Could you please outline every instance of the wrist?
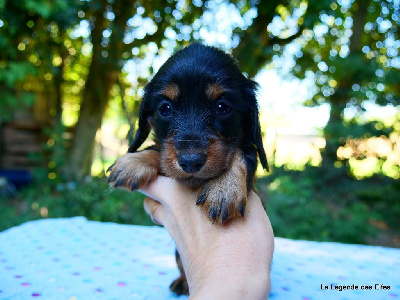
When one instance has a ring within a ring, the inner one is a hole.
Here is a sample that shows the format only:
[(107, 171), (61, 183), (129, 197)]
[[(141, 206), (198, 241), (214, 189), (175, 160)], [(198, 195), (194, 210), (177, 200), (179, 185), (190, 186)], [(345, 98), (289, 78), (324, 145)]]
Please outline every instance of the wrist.
[(246, 270), (237, 270), (231, 270), (227, 272), (222, 272), (215, 270), (207, 275), (207, 277), (201, 279), (197, 282), (191, 282), (190, 287), (190, 295), (189, 299), (195, 300), (202, 299), (228, 299), (232, 300), (239, 299), (237, 300), (250, 299), (267, 299), (271, 289), (270, 279), (268, 271), (255, 274)]

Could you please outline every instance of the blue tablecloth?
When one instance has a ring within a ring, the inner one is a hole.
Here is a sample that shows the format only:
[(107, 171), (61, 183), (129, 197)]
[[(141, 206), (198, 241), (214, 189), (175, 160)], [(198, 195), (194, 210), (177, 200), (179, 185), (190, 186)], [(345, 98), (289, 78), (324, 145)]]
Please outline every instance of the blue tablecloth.
[[(174, 254), (175, 249), (173, 241), (164, 229), (156, 226), (150, 227), (88, 221), (83, 217), (67, 219), (51, 219), (29, 222), (0, 233), (0, 299), (97, 299), (178, 299), (169, 292), (168, 286), (178, 275)], [(299, 241), (277, 238), (272, 270), (272, 289), (270, 299), (400, 299), (400, 250), (380, 247)]]

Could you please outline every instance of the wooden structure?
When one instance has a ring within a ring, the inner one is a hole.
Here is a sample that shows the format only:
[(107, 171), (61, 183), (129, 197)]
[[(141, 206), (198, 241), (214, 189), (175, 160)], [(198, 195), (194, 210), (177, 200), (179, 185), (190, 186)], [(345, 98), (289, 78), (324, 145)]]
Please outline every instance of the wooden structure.
[(0, 170), (25, 170), (30, 171), (34, 166), (38, 166), (38, 162), (33, 160), (31, 156), (43, 151), (43, 146), (46, 140), (42, 130), (50, 123), (49, 116), (49, 107), (48, 100), (44, 97), (43, 93), (35, 93), (36, 99), (33, 105), (29, 106), (22, 105), (17, 109), (13, 113), (10, 121), (4, 122), (0, 122)]
[(32, 121), (13, 121), (8, 123), (3, 124), (1, 129), (0, 146), (1, 144), (0, 155), (0, 169), (15, 170), (30, 170), (33, 166), (37, 165), (32, 159), (32, 155), (39, 153), (43, 149), (43, 145), (45, 140), (43, 134), (43, 126), (36, 122)]

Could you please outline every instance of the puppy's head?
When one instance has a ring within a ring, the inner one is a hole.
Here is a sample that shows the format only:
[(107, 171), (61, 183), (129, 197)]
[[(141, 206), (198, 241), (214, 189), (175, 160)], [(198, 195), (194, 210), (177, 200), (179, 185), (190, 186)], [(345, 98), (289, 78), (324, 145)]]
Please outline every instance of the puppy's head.
[(207, 180), (218, 176), (229, 167), (234, 153), (239, 148), (256, 147), (262, 164), (267, 169), (267, 164), (262, 144), (255, 91), (258, 85), (244, 76), (230, 56), (215, 48), (197, 44), (193, 44), (170, 57), (146, 87), (139, 116), (139, 127), (134, 141), (130, 147), (128, 152), (135, 152), (145, 140), (153, 128), (155, 135), (155, 141), (160, 150), (160, 159), (161, 171), (166, 175), (177, 179), (189, 186), (199, 186)]

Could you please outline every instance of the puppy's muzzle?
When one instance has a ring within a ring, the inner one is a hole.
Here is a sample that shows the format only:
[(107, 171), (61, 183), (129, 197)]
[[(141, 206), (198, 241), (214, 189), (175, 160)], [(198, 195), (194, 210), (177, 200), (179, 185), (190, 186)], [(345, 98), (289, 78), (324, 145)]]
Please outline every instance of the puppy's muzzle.
[(189, 133), (177, 134), (175, 137), (178, 164), (183, 171), (187, 173), (195, 173), (199, 172), (206, 162), (207, 158), (207, 152), (206, 150), (208, 145), (207, 141), (207, 137), (205, 134), (201, 134), (195, 133), (188, 129)]
[(202, 168), (206, 161), (207, 157), (206, 153), (199, 152), (193, 151), (186, 151), (184, 152), (179, 154), (178, 157), (178, 162), (183, 171), (187, 173), (194, 173), (198, 172)]

